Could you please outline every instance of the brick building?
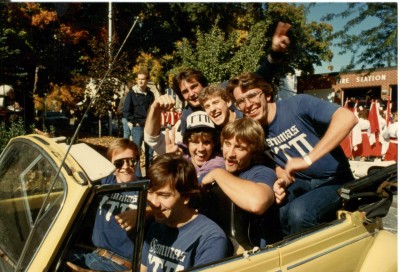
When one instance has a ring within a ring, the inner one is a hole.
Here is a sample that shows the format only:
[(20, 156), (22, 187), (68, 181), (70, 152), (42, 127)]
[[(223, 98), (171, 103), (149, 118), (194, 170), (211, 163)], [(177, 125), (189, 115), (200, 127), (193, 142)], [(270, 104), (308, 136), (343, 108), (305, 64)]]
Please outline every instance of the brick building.
[(397, 67), (390, 67), (386, 68), (378, 68), (371, 72), (365, 71), (354, 71), (343, 73), (338, 73), (320, 74), (308, 76), (301, 76), (298, 78), (297, 89), (297, 93), (306, 93), (325, 99), (329, 97), (334, 99), (338, 103), (343, 105), (347, 98), (352, 101), (358, 100), (358, 104), (369, 108), (369, 101), (372, 99), (376, 99), (380, 100), (383, 107), (386, 107), (387, 100), (389, 95), (392, 102), (392, 112), (397, 111), (398, 91), (398, 76)]

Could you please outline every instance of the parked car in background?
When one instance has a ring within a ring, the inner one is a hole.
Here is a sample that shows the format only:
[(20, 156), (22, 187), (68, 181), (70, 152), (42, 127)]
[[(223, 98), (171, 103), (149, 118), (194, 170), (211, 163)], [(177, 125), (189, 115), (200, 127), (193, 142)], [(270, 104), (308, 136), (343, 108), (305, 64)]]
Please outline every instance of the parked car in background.
[[(100, 185), (100, 180), (114, 171), (114, 166), (100, 154), (83, 142), (69, 146), (52, 138), (34, 134), (12, 138), (0, 158), (0, 271), (66, 271), (64, 258), (71, 249), (90, 247), (95, 212), (98, 202), (102, 196), (119, 191), (137, 191), (139, 195), (135, 245), (141, 245), (143, 240), (148, 179), (127, 184), (111, 185)], [(343, 207), (337, 213), (337, 219), (262, 248), (257, 248), (252, 242), (252, 232), (248, 227), (248, 221), (237, 218), (240, 214), (232, 203), (228, 203), (222, 217), (229, 221), (229, 229), (225, 229), (230, 239), (238, 244), (234, 255), (216, 262), (193, 268), (189, 271), (356, 271), (397, 271), (397, 235), (382, 228), (382, 219), (387, 213), (391, 203), (393, 194), (397, 192), (397, 163), (345, 185), (338, 191), (343, 200)], [(133, 265), (132, 271), (139, 271), (140, 264), (141, 246), (136, 246), (132, 261)], [(223, 195), (220, 201), (226, 201)]]
[(51, 125), (52, 126), (60, 128), (65, 128), (69, 126), (70, 125), (70, 121), (68, 117), (62, 112), (56, 111), (46, 111), (43, 118), (45, 119), (43, 121), (45, 125), (48, 129)]

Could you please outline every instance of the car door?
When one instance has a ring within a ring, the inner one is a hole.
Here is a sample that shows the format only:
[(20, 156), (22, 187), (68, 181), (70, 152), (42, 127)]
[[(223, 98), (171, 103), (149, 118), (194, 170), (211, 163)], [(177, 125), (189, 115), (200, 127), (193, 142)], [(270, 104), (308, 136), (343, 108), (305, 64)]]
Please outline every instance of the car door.
[(0, 158), (0, 249), (1, 253), (0, 266), (0, 271), (13, 271), (17, 269), (27, 267), (40, 246), (58, 214), (64, 201), (66, 190), (65, 180), (62, 174), (56, 177), (57, 168), (48, 155), (48, 154), (32, 143), (27, 141), (18, 141), (9, 145)]

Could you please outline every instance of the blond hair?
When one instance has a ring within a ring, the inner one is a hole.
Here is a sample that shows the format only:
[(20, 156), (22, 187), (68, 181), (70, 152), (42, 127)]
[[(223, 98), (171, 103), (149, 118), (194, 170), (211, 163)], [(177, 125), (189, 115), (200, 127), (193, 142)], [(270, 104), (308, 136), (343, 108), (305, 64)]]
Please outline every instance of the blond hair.
[(221, 146), (224, 140), (228, 140), (234, 138), (238, 141), (246, 143), (250, 148), (250, 153), (256, 154), (263, 152), (264, 148), (265, 134), (263, 129), (259, 122), (250, 118), (244, 117), (236, 120), (230, 123), (225, 126), (221, 133)]

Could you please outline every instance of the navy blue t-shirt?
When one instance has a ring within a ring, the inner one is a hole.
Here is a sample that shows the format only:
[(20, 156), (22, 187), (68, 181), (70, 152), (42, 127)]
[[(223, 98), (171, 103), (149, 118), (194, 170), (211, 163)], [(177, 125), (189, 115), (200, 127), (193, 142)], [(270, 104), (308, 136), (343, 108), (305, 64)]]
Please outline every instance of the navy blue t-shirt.
[(254, 165), (247, 169), (240, 172), (238, 176), (240, 178), (252, 181), (256, 183), (262, 183), (266, 184), (270, 187), (272, 188), (274, 183), (275, 182), (277, 178), (276, 174), (274, 170), (263, 165)]
[[(92, 236), (92, 241), (95, 246), (109, 250), (129, 260), (131, 260), (133, 256), (134, 244), (134, 235), (130, 235), (123, 229), (120, 226), (117, 222), (114, 217), (124, 211), (133, 209), (137, 209), (137, 204), (138, 196), (137, 192), (131, 193), (114, 193), (111, 195), (104, 195), (100, 201), (96, 216), (94, 228)], [(111, 175), (101, 181), (102, 184), (117, 184), (116, 179), (114, 175)]]
[(227, 257), (228, 253), (228, 240), (222, 229), (214, 222), (202, 214), (198, 214), (196, 218), (179, 228), (171, 228), (165, 225), (154, 222), (150, 227), (145, 237), (142, 255), (142, 265), (147, 266), (147, 271), (158, 272), (164, 271), (171, 272), (183, 270), (195, 266), (218, 260)]
[[(309, 95), (300, 94), (290, 98), (282, 100), (276, 102), (276, 114), (272, 122), (264, 128), (266, 132), (266, 142), (273, 152), (275, 162), (284, 169), (289, 156), (290, 157), (301, 157), (311, 152), (315, 146), (324, 135), (329, 125), (333, 115), (340, 106)], [(320, 178), (322, 179), (335, 176), (339, 164), (346, 166), (350, 165), (340, 146), (339, 146), (314, 163), (307, 169), (301, 172), (297, 172), (296, 176), (307, 179)]]

